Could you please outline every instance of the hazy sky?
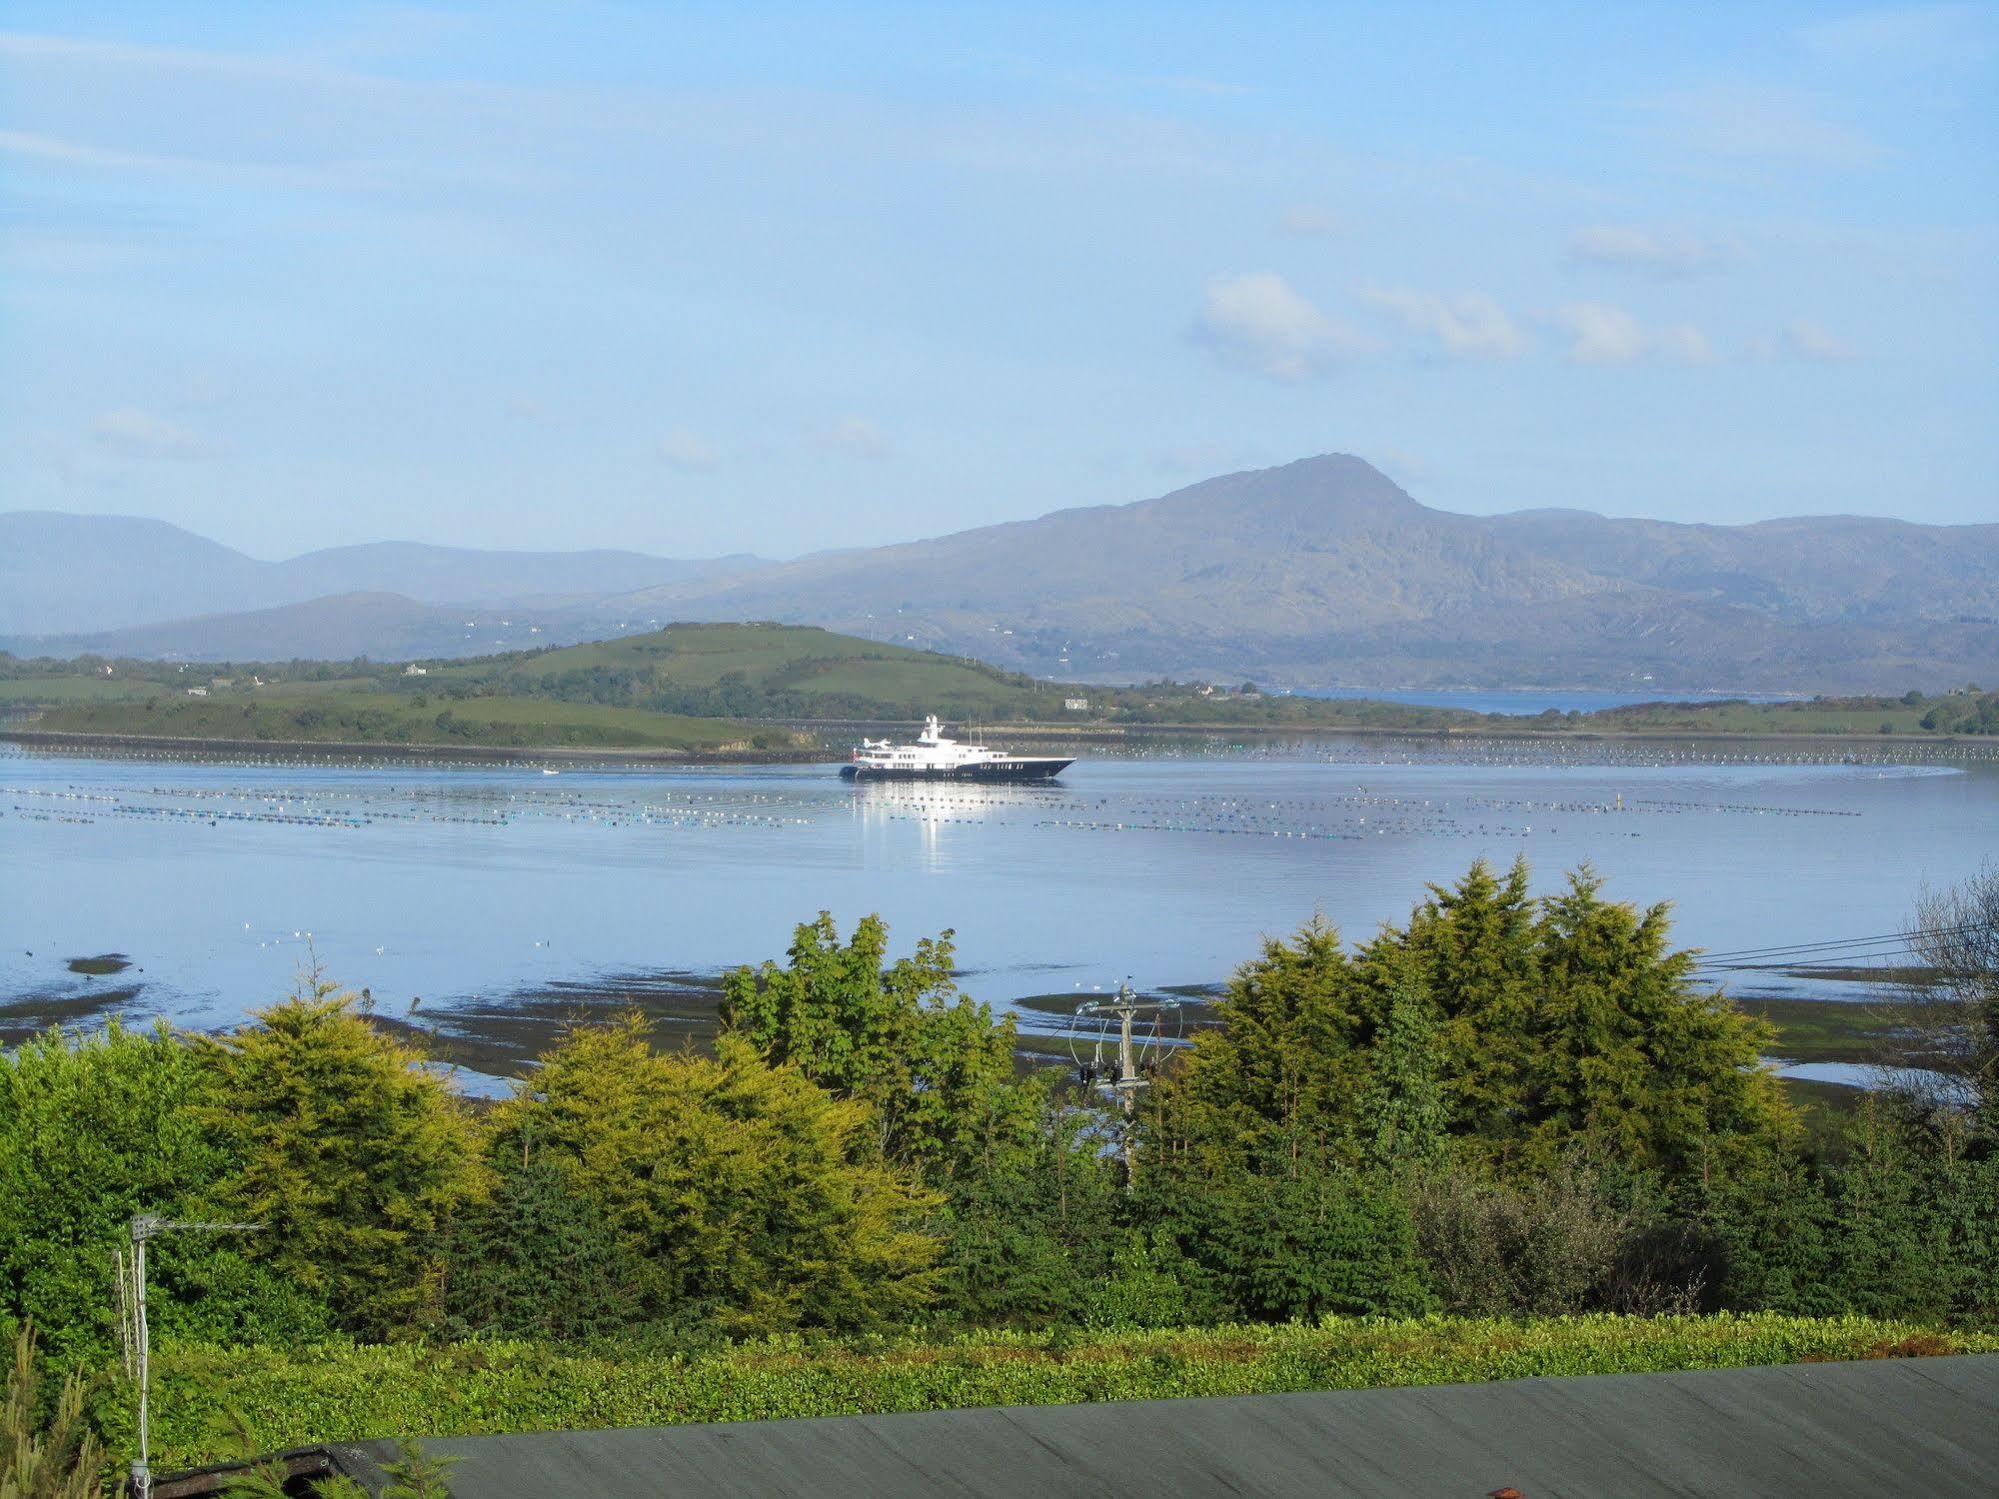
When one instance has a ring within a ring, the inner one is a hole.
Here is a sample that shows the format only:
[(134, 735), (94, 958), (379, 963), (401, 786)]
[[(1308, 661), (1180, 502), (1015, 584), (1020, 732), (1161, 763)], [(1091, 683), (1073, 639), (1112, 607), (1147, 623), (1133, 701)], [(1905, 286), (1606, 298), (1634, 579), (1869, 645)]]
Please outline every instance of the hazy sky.
[(0, 37), (0, 506), (157, 515), (264, 556), (384, 536), (515, 547), (623, 546), (678, 555), (862, 545), (1159, 493), (1213, 473), (1331, 450), (1361, 453), (1435, 506), (1482, 512), (1553, 504), (1712, 522), (1844, 510), (1941, 522), (1999, 518), (1999, 7), (1730, 4), (1115, 6), (549, 4), (427, 8), (10, 2)]

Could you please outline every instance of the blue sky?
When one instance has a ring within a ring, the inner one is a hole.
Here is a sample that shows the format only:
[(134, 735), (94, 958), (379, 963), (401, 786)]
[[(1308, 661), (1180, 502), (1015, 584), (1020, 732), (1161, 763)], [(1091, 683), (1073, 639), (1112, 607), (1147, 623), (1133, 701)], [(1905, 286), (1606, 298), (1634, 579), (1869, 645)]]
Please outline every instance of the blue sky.
[(1210, 474), (1333, 450), (1363, 454), (1429, 504), (1477, 513), (1549, 505), (1714, 522), (1840, 511), (1950, 522), (1999, 520), (1999, 6), (1877, 8), (1807, 5), (815, 6), (548, 4), (449, 8), (13, 2), (0, 26), (0, 506), (157, 515), (264, 556), (381, 537), (514, 547), (622, 546), (682, 556), (866, 545), (1162, 492)]

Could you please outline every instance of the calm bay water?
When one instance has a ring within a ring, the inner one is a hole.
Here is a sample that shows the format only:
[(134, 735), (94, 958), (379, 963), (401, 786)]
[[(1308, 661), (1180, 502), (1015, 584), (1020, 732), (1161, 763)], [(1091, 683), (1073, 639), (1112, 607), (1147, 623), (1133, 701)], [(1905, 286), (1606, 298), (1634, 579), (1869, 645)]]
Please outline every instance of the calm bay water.
[[(1999, 850), (1999, 762), (1828, 764), (1838, 753), (1660, 745), (1559, 745), (1344, 739), (1297, 743), (1255, 753), (1083, 759), (1052, 788), (854, 788), (825, 767), (666, 770), (273, 763), (219, 763), (167, 757), (112, 760), (0, 750), (0, 1004), (42, 1005), (136, 984), (127, 1011), (218, 1027), (284, 992), (310, 943), (330, 975), (398, 1009), (419, 994), (428, 1009), (611, 975), (718, 969), (782, 954), (793, 924), (826, 907), (845, 925), (873, 910), (890, 921), (897, 949), (952, 926), (971, 993), (1001, 1003), (1036, 993), (1217, 981), (1254, 952), (1261, 933), (1285, 934), (1320, 911), (1355, 938), (1407, 913), (1428, 881), (1454, 879), (1479, 855), (1504, 864), (1524, 853), (1542, 890), (1588, 859), (1620, 899), (1675, 901), (1680, 943), (1718, 950), (1865, 937), (1902, 928), (1919, 883), (1959, 879)], [(70, 972), (69, 958), (129, 954), (131, 971), (92, 979)], [(1744, 987), (1783, 984), (1758, 973)]]

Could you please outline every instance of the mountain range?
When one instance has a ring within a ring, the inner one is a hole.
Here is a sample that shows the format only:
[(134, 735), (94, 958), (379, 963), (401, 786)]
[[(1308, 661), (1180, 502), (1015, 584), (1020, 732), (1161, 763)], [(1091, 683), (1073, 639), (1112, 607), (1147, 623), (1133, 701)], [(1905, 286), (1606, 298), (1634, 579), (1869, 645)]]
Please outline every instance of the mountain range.
[(1934, 526), (1859, 517), (1808, 517), (1734, 526), (1692, 525), (1551, 509), (1481, 517), (1426, 508), (1359, 457), (1331, 455), (1217, 478), (1139, 503), (1076, 509), (916, 542), (773, 562), (751, 557), (677, 561), (625, 552), (503, 553), (386, 543), (263, 563), (157, 521), (22, 513), (0, 516), (0, 631), (16, 654), (97, 652), (215, 658), (456, 655), (599, 637), (665, 620), (773, 619), (966, 654), (1044, 675), (1096, 680), (1207, 676), (1306, 686), (1559, 686), (1649, 690), (1894, 691), (1999, 676), (1999, 525)]

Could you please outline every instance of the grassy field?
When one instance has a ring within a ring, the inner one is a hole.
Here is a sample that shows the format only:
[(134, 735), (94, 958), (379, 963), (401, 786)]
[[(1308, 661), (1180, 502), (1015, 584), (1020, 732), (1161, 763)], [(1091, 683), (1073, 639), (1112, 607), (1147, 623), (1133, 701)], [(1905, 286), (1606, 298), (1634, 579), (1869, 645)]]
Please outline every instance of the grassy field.
[(125, 678), (107, 678), (93, 674), (51, 674), (38, 676), (0, 679), (0, 707), (123, 701), (143, 698), (160, 690), (157, 684)]
[(1959, 693), (1938, 697), (1919, 697), (1913, 702), (1887, 697), (1813, 699), (1774, 703), (1735, 702), (1643, 704), (1604, 710), (1587, 716), (1590, 723), (1603, 729), (1672, 730), (1739, 735), (1792, 734), (1847, 735), (1924, 734), (1938, 731), (1923, 722), (1942, 707), (1953, 720), (1965, 716), (1994, 694)]
[(560, 747), (651, 750), (690, 753), (795, 748), (794, 737), (779, 730), (757, 730), (720, 719), (675, 716), (634, 709), (500, 696), (422, 703), (387, 693), (300, 693), (269, 698), (160, 698), (137, 702), (81, 704), (46, 713), (37, 727), (76, 733), (152, 736), (224, 741), (342, 743), (529, 748)]
[[(1999, 1334), (1940, 1331), (1894, 1321), (1753, 1314), (1650, 1319), (1602, 1315), (1536, 1320), (1331, 1318), (1319, 1324), (1067, 1333), (989, 1333), (826, 1342), (783, 1337), (685, 1354), (513, 1342), (339, 1346), (299, 1351), (166, 1345), (155, 1352), (154, 1449), (169, 1466), (226, 1456), (220, 1435), (239, 1421), (253, 1448), (268, 1450), (315, 1442), (967, 1408), (1443, 1384), (1537, 1376), (1668, 1371), (1873, 1357), (1999, 1351)], [(105, 1412), (114, 1444), (126, 1438), (132, 1414), (121, 1408)]]

